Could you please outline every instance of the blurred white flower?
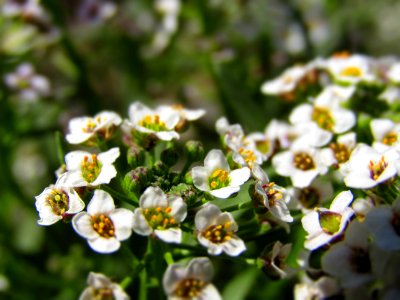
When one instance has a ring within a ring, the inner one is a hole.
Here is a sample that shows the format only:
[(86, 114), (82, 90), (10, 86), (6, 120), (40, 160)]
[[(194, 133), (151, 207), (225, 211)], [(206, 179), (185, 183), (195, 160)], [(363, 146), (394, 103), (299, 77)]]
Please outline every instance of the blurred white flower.
[(211, 261), (206, 257), (193, 258), (186, 267), (176, 263), (169, 265), (163, 276), (163, 286), (169, 300), (184, 300), (188, 299), (205, 300), (221, 300), (222, 298), (218, 291), (211, 282), (214, 273)]
[(167, 196), (159, 187), (148, 187), (140, 198), (140, 207), (135, 209), (134, 213), (133, 230), (138, 234), (146, 236), (153, 235), (166, 242), (177, 243), (181, 243), (182, 232), (179, 227), (181, 222), (185, 219), (187, 212), (187, 208), (186, 204), (181, 197), (173, 196)]
[(250, 172), (249, 168), (245, 167), (231, 171), (227, 161), (222, 151), (214, 149), (209, 152), (205, 158), (203, 167), (199, 166), (193, 168), (191, 172), (193, 180), (193, 183), (199, 190), (207, 192), (216, 197), (221, 198), (227, 198), (234, 193), (238, 192), (240, 190), (240, 186), (248, 180), (250, 176)]
[(100, 273), (90, 272), (88, 276), (87, 281), (88, 287), (86, 287), (84, 291), (80, 294), (79, 300), (93, 300), (97, 299), (101, 300), (105, 299), (124, 300), (129, 300), (130, 298), (122, 288), (119, 284), (112, 282), (109, 278), (104, 275)]
[(97, 24), (102, 22), (112, 17), (116, 14), (117, 10), (117, 5), (113, 2), (109, 1), (97, 0), (83, 0), (80, 5), (78, 10), (77, 15), (80, 21), (87, 23)]
[(400, 152), (400, 124), (396, 123), (389, 119), (373, 119), (370, 123), (371, 131), (373, 135), (374, 139), (372, 146), (374, 148), (379, 152), (382, 153), (388, 149), (393, 148)]
[(219, 255), (223, 252), (231, 256), (237, 256), (247, 249), (243, 241), (236, 234), (238, 226), (232, 216), (229, 212), (222, 212), (215, 204), (208, 203), (197, 212), (195, 216), (195, 223), (197, 232), (197, 236), (199, 243), (208, 248), (208, 253), (212, 255)]
[(81, 212), (75, 215), (72, 220), (72, 224), (74, 229), (78, 234), (87, 239), (90, 247), (95, 251), (101, 253), (111, 253), (117, 251), (120, 247), (120, 241), (123, 241), (127, 239), (131, 236), (133, 224), (133, 212), (124, 208), (115, 208), (114, 200), (106, 191), (96, 189), (91, 200), (87, 206), (87, 212)]

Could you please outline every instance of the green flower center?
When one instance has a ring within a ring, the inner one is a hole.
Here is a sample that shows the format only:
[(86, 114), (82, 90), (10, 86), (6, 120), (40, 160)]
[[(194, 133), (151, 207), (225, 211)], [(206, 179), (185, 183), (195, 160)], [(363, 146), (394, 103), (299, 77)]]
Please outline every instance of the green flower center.
[(69, 208), (69, 198), (67, 194), (63, 190), (59, 189), (53, 189), (46, 198), (54, 213), (59, 216), (64, 214)]
[(160, 119), (159, 115), (155, 114), (156, 115), (146, 115), (140, 122), (139, 120), (139, 125), (148, 129), (151, 130), (158, 132), (160, 131), (164, 131), (168, 130), (165, 123), (162, 121)]
[(192, 299), (200, 295), (202, 290), (207, 284), (207, 282), (197, 279), (188, 278), (188, 279), (181, 280), (177, 286), (174, 292), (174, 295), (182, 299)]
[(323, 129), (331, 131), (332, 130), (335, 123), (331, 113), (329, 109), (324, 108), (320, 107), (314, 107), (312, 114), (312, 120), (317, 123), (318, 126)]
[(343, 163), (348, 161), (351, 153), (350, 152), (350, 151), (346, 145), (338, 143), (332, 143), (329, 145), (330, 149), (334, 152), (334, 155), (338, 163)]
[(155, 207), (157, 208), (150, 208), (144, 209), (143, 213), (146, 220), (150, 227), (154, 229), (163, 230), (167, 229), (171, 227), (176, 227), (179, 225), (177, 224), (176, 224), (175, 220), (170, 214), (173, 208), (169, 207), (164, 207), (166, 208), (159, 207)]
[(114, 300), (115, 298), (113, 292), (110, 288), (104, 287), (105, 288), (94, 289), (93, 292), (94, 300)]
[(209, 187), (213, 190), (222, 188), (228, 186), (230, 182), (229, 174), (228, 171), (221, 169), (216, 169), (209, 178)]
[(372, 161), (369, 162), (370, 177), (374, 180), (377, 180), (384, 171), (388, 165), (384, 157), (380, 157), (382, 158), (376, 163)]
[(224, 224), (216, 225), (212, 225), (207, 228), (202, 234), (204, 237), (212, 242), (217, 244), (222, 243), (228, 241), (232, 238), (234, 232), (230, 230), (230, 226), (233, 224), (231, 222), (227, 222)]
[(384, 145), (385, 144), (390, 146), (394, 144), (398, 141), (398, 138), (397, 133), (393, 132), (388, 132), (390, 133), (386, 134), (382, 141)]
[(97, 154), (93, 154), (90, 156), (85, 156), (83, 161), (81, 164), (82, 177), (89, 183), (91, 183), (96, 180), (101, 171), (102, 164), (101, 163), (97, 158)]
[(319, 192), (315, 188), (309, 187), (308, 188), (304, 188), (300, 190), (300, 193), (298, 199), (299, 201), (305, 208), (310, 209), (314, 207), (318, 204), (320, 200), (320, 196)]
[(264, 154), (268, 154), (271, 148), (270, 141), (266, 140), (259, 140), (261, 141), (256, 141), (256, 149), (260, 152)]
[(105, 215), (103, 214), (96, 214), (98, 215), (93, 215), (91, 219), (93, 229), (101, 236), (105, 238), (110, 238), (115, 236), (115, 228), (113, 223), (111, 219)]
[(340, 228), (341, 218), (342, 218), (341, 214), (333, 212), (327, 211), (320, 211), (318, 212), (319, 216), (319, 220), (322, 230), (328, 234), (332, 235), (338, 232)]
[(312, 157), (308, 154), (304, 152), (298, 152), (294, 154), (293, 161), (294, 166), (298, 169), (305, 171), (316, 168), (315, 167), (315, 164)]

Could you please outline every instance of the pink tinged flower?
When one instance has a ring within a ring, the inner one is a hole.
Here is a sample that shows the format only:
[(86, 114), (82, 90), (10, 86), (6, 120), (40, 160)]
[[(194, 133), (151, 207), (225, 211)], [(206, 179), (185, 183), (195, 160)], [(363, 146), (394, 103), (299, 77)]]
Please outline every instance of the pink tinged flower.
[(120, 125), (122, 121), (119, 115), (114, 112), (108, 111), (104, 111), (92, 117), (80, 117), (70, 120), (69, 125), (69, 132), (66, 136), (67, 141), (72, 144), (80, 144), (86, 142), (96, 142), (96, 138), (102, 138), (106, 140), (110, 139), (116, 128)]
[(103, 184), (107, 184), (116, 176), (117, 172), (113, 164), (120, 154), (119, 148), (115, 147), (105, 152), (94, 154), (83, 151), (74, 151), (67, 154), (65, 158), (67, 172), (63, 173), (59, 179), (60, 184), (64, 186), (76, 187), (91, 186), (97, 186)]
[(119, 249), (121, 242), (129, 238), (132, 232), (133, 222), (133, 212), (124, 208), (115, 208), (114, 201), (108, 193), (102, 190), (95, 190), (94, 194), (87, 207), (87, 212), (81, 212), (75, 215), (72, 220), (72, 224), (74, 229), (78, 234), (87, 239), (90, 247), (95, 251), (101, 253), (111, 253), (116, 251)]
[(255, 193), (260, 197), (259, 204), (267, 208), (272, 215), (278, 219), (284, 222), (293, 222), (293, 218), (290, 214), (287, 204), (290, 200), (290, 195), (287, 190), (280, 186), (274, 183), (269, 181), (267, 176), (263, 170), (258, 167), (255, 171), (255, 175), (257, 179), (255, 186)]
[(175, 243), (180, 243), (182, 238), (182, 232), (179, 227), (181, 222), (185, 219), (187, 212), (187, 208), (186, 204), (181, 197), (173, 196), (167, 196), (159, 187), (148, 187), (140, 198), (140, 207), (134, 210), (133, 229), (137, 234), (146, 236), (153, 235), (166, 242)]
[(396, 164), (399, 159), (400, 155), (395, 149), (390, 149), (381, 154), (373, 148), (365, 144), (361, 144), (355, 148), (344, 168), (345, 172), (344, 181), (347, 187), (362, 189), (368, 189), (387, 181), (397, 175), (397, 168)]
[(125, 120), (125, 130), (135, 130), (145, 134), (154, 134), (158, 139), (162, 140), (169, 141), (173, 139), (179, 139), (179, 134), (175, 130), (175, 128), (178, 124), (180, 120), (180, 116), (178, 112), (173, 110), (169, 110), (159, 111), (151, 109), (139, 102), (135, 102), (129, 106), (129, 120)]
[(381, 153), (391, 148), (393, 148), (400, 152), (400, 139), (399, 141), (400, 133), (400, 124), (396, 124), (396, 123), (388, 119), (373, 119), (370, 124), (371, 130), (375, 140), (372, 146), (379, 152)]
[(210, 255), (219, 255), (223, 252), (231, 256), (238, 256), (247, 249), (243, 241), (235, 234), (238, 230), (238, 226), (230, 213), (221, 211), (216, 205), (208, 203), (195, 214), (195, 223), (197, 232), (197, 237), (200, 244), (207, 248)]
[(55, 223), (60, 220), (64, 219), (81, 211), (84, 209), (85, 205), (84, 203), (74, 189), (66, 187), (62, 187), (57, 184), (53, 185), (46, 188), (44, 190), (40, 195), (35, 197), (36, 199), (35, 205), (37, 210), (39, 213), (40, 220), (38, 222), (39, 225), (51, 225)]
[(363, 224), (355, 221), (353, 221), (346, 230), (344, 241), (338, 243), (334, 245), (326, 252), (322, 258), (322, 269), (329, 274), (339, 279), (343, 288), (353, 288), (368, 283), (374, 279), (372, 261), (369, 242), (368, 243), (369, 233)]
[(222, 151), (214, 149), (209, 152), (205, 158), (203, 167), (194, 167), (191, 172), (194, 186), (202, 191), (205, 191), (218, 198), (227, 198), (234, 193), (238, 192), (240, 190), (240, 186), (248, 180), (250, 176), (250, 171), (248, 167), (245, 167), (231, 171), (227, 161)]
[(329, 209), (319, 208), (306, 214), (302, 219), (302, 224), (304, 229), (307, 233), (306, 240), (304, 245), (306, 249), (314, 250), (328, 243), (342, 234), (354, 212), (349, 206), (353, 199), (353, 194), (349, 191), (344, 191), (339, 193), (332, 202)]
[(289, 150), (281, 152), (275, 155), (272, 160), (272, 164), (278, 174), (282, 176), (290, 177), (293, 185), (298, 188), (303, 188), (309, 186), (314, 179), (319, 175), (322, 175), (326, 173), (331, 162), (325, 160), (320, 150), (300, 143), (297, 143)]
[(186, 267), (176, 263), (169, 265), (163, 276), (163, 288), (169, 300), (183, 300), (187, 299), (208, 300), (221, 300), (222, 298), (218, 291), (211, 282), (214, 271), (211, 261), (206, 257), (193, 258)]
[(385, 205), (371, 209), (366, 216), (365, 223), (366, 226), (372, 235), (374, 243), (380, 248), (386, 251), (396, 251), (400, 249), (400, 201), (398, 200), (390, 207)]
[(130, 298), (126, 293), (121, 287), (121, 286), (116, 283), (112, 282), (109, 278), (102, 274), (98, 273), (90, 272), (87, 281), (88, 287), (80, 294), (79, 300), (85, 300), (104, 299), (125, 300), (129, 300)]

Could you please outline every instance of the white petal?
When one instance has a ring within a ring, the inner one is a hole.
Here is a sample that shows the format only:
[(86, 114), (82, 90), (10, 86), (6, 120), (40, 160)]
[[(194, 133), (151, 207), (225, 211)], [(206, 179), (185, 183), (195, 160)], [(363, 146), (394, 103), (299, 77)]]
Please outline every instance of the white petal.
[(97, 157), (98, 159), (103, 165), (108, 164), (112, 164), (120, 155), (120, 149), (117, 147), (115, 147), (105, 152), (100, 153)]
[(148, 224), (143, 214), (143, 210), (141, 208), (137, 208), (136, 210), (135, 208), (133, 219), (133, 229), (135, 232), (136, 233), (140, 235), (146, 236), (150, 235), (153, 231), (153, 230)]
[(318, 212), (314, 211), (312, 211), (307, 214), (301, 219), (302, 225), (304, 229), (308, 234), (309, 235), (314, 235), (320, 232), (322, 229), (319, 222), (319, 216)]
[(69, 201), (69, 207), (66, 213), (70, 214), (74, 214), (79, 212), (83, 210), (85, 206), (85, 204), (76, 192), (77, 191), (73, 190), (68, 193)]
[(91, 216), (85, 212), (80, 212), (73, 217), (72, 222), (73, 227), (76, 232), (83, 237), (89, 239), (93, 239), (98, 237), (98, 235), (94, 229), (93, 228), (92, 222), (91, 220)]
[(238, 192), (240, 189), (240, 187), (228, 186), (226, 187), (214, 190), (209, 191), (210, 194), (215, 197), (224, 199), (227, 198), (234, 193)]
[(186, 204), (181, 197), (172, 197), (168, 199), (169, 203), (169, 205), (171, 208), (171, 213), (170, 213), (173, 218), (178, 221), (181, 222), (186, 218), (187, 212), (187, 206)]
[(116, 238), (121, 241), (127, 239), (131, 236), (133, 224), (133, 218), (134, 220), (133, 212), (127, 209), (123, 208), (118, 208), (113, 211), (108, 215), (109, 217), (112, 221), (114, 225)]
[(181, 229), (177, 228), (168, 228), (170, 229), (162, 230), (157, 230), (159, 229), (154, 230), (155, 235), (160, 239), (165, 242), (170, 243), (181, 243), (182, 237), (182, 233)]
[(71, 144), (80, 144), (90, 139), (94, 134), (93, 133), (89, 133), (83, 132), (78, 134), (76, 133), (71, 133), (66, 135), (66, 140)]
[(113, 198), (106, 192), (102, 190), (96, 189), (93, 196), (87, 207), (87, 211), (90, 215), (103, 214), (107, 214), (111, 212), (115, 209), (115, 206)]
[(67, 187), (80, 187), (87, 186), (88, 184), (83, 178), (80, 170), (74, 170), (72, 171), (68, 171), (62, 174), (58, 180), (60, 186)]
[(250, 175), (250, 169), (246, 167), (238, 169), (236, 169), (230, 172), (229, 177), (231, 181), (230, 180), (230, 185), (233, 186), (239, 186), (246, 182), (249, 179)]
[(302, 171), (300, 170), (296, 170), (292, 173), (291, 177), (293, 186), (297, 187), (298, 188), (304, 188), (309, 186), (314, 179), (315, 179), (319, 172), (317, 170), (313, 169), (313, 170)]
[(50, 205), (42, 205), (39, 212), (40, 220), (38, 220), (38, 224), (41, 225), (46, 226), (51, 225), (62, 219), (62, 216), (61, 216), (54, 214), (54, 213)]
[(221, 169), (229, 171), (229, 166), (227, 161), (222, 151), (220, 150), (214, 149), (209, 152), (206, 157), (204, 161), (204, 165), (207, 170), (211, 173), (215, 170), (217, 169)]
[(202, 191), (206, 191), (210, 190), (208, 181), (210, 175), (207, 169), (208, 168), (197, 166), (199, 167), (193, 167), (191, 173), (193, 181), (194, 186), (200, 190)]
[(320, 232), (320, 234), (310, 237), (305, 241), (304, 246), (307, 249), (312, 251), (328, 243), (332, 240), (334, 236), (328, 234), (324, 232)]
[(81, 168), (81, 165), (83, 161), (86, 156), (90, 157), (91, 155), (91, 153), (84, 151), (72, 151), (74, 152), (69, 152), (65, 157), (65, 159), (67, 171), (79, 170), (80, 172)]
[(161, 140), (167, 141), (171, 141), (173, 139), (179, 139), (179, 137), (180, 137), (178, 133), (174, 131), (163, 131), (159, 132), (155, 132), (155, 135)]
[(246, 247), (243, 241), (244, 240), (242, 240), (236, 236), (232, 236), (232, 238), (228, 241), (221, 244), (224, 252), (228, 255), (233, 256), (237, 256), (239, 255), (246, 250)]
[(308, 122), (312, 119), (311, 118), (313, 110), (313, 106), (309, 104), (301, 104), (293, 109), (292, 113), (290, 114), (289, 119), (290, 123), (294, 124)]
[(333, 116), (335, 120), (333, 131), (336, 133), (342, 133), (347, 131), (353, 127), (355, 125), (356, 121), (356, 117), (354, 113), (352, 111), (344, 109), (341, 109), (334, 111), (334, 116)]
[(215, 205), (211, 204), (207, 204), (196, 213), (195, 217), (195, 221), (196, 229), (200, 231), (203, 231), (211, 225), (214, 225), (218, 217), (221, 213), (221, 210)]
[(206, 282), (210, 282), (212, 278), (214, 273), (213, 268), (213, 266), (209, 258), (205, 257), (199, 257), (191, 260), (187, 267), (187, 272), (186, 276), (190, 278), (193, 278), (201, 280)]
[(140, 198), (140, 207), (144, 209), (149, 208), (163, 207), (167, 207), (168, 203), (167, 198), (163, 191), (158, 187), (149, 186), (144, 192)]
[(330, 208), (330, 210), (336, 212), (341, 213), (345, 208), (349, 206), (353, 199), (353, 194), (350, 192), (352, 191), (343, 191), (339, 193), (332, 202)]
[(117, 176), (117, 172), (114, 166), (112, 165), (108, 165), (104, 164), (106, 165), (102, 165), (101, 170), (97, 177), (94, 181), (90, 183), (90, 186), (97, 186), (103, 184), (109, 184), (111, 180), (112, 179)]
[(171, 295), (174, 291), (176, 287), (176, 286), (180, 281), (186, 277), (186, 268), (183, 267), (179, 264), (173, 264), (169, 265), (163, 276), (163, 287), (167, 295)]
[(235, 232), (238, 230), (238, 226), (233, 217), (231, 213), (227, 212), (222, 212), (216, 219), (216, 224), (224, 225), (227, 223), (231, 224), (226, 229), (227, 231), (231, 231)]
[(99, 237), (97, 238), (88, 240), (88, 243), (91, 248), (96, 251), (100, 253), (106, 253), (104, 254), (111, 253), (117, 251), (120, 247), (121, 243), (115, 238), (107, 238)]
[(222, 300), (222, 298), (220, 294), (216, 288), (213, 284), (209, 284), (205, 287), (204, 287), (200, 295), (199, 296), (199, 300)]

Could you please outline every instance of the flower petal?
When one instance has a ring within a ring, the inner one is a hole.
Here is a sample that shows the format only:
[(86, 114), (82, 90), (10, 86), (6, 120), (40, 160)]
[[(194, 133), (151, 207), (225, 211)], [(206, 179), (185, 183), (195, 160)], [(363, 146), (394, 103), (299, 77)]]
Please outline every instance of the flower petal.
[(106, 192), (102, 190), (96, 189), (93, 196), (87, 207), (87, 211), (90, 215), (103, 214), (107, 214), (114, 210), (115, 206), (113, 198)]

